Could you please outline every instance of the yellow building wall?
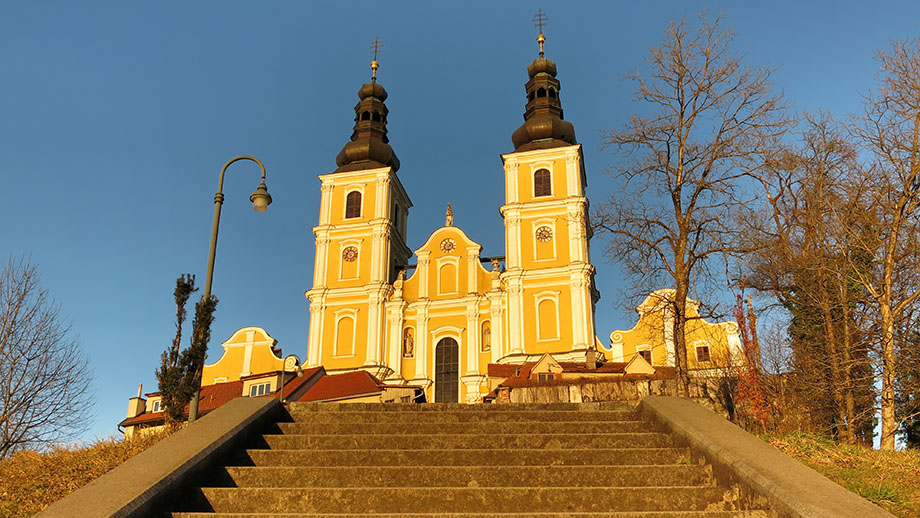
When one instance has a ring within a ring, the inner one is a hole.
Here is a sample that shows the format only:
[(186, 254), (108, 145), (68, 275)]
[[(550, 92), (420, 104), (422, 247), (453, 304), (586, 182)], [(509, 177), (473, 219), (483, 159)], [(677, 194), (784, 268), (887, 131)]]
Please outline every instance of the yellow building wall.
[[(656, 299), (674, 290), (660, 290), (647, 298), (638, 309), (640, 317), (636, 325), (630, 330), (615, 330), (611, 335), (613, 361), (629, 361), (645, 346), (650, 346), (653, 366), (668, 366), (668, 345), (675, 343), (670, 339), (672, 322), (670, 318), (666, 318), (668, 305), (664, 303), (657, 304)], [(689, 319), (686, 324), (686, 350), (689, 369), (720, 369), (729, 367), (739, 360), (740, 346), (737, 324), (733, 321), (710, 323), (699, 317), (696, 307), (698, 303), (688, 300), (687, 313)], [(708, 345), (710, 354), (710, 361), (697, 361), (696, 345)], [(618, 349), (622, 351), (621, 356), (616, 353)]]
[[(572, 327), (571, 293), (568, 284), (551, 284), (551, 279), (543, 286), (528, 288), (524, 288), (524, 344), (528, 354), (540, 354), (548, 352), (561, 352), (569, 350), (571, 346), (568, 330)], [(548, 325), (545, 319), (548, 312), (555, 321), (555, 325)], [(540, 330), (549, 330), (554, 331), (553, 336), (545, 336)], [(554, 306), (555, 311), (547, 311), (549, 306)], [(539, 311), (542, 303), (543, 311)]]
[[(365, 299), (355, 299), (351, 302), (344, 300), (330, 301), (324, 311), (324, 326), (322, 340), (322, 364), (328, 371), (356, 368), (364, 364), (367, 355), (368, 317), (367, 304)], [(355, 322), (351, 327), (352, 343), (348, 344), (345, 340), (338, 336), (339, 331), (348, 320)]]
[(211, 385), (216, 383), (240, 380), (240, 376), (282, 370), (283, 359), (276, 355), (273, 349), (277, 342), (262, 328), (253, 326), (239, 329), (226, 341), (221, 344), (224, 349), (222, 356), (215, 362), (204, 366), (202, 376), (202, 385)]

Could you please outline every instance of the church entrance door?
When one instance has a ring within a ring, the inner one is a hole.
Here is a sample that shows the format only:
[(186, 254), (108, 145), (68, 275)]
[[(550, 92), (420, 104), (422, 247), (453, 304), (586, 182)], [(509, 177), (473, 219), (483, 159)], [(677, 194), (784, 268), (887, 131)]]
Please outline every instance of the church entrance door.
[(441, 339), (437, 344), (435, 351), (435, 403), (457, 403), (459, 399), (459, 349), (457, 341), (450, 337)]

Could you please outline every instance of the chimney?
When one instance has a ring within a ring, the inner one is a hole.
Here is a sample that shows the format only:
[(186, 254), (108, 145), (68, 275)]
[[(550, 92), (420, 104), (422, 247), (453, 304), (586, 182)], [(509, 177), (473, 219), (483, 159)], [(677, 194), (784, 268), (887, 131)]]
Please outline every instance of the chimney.
[(135, 417), (145, 412), (146, 408), (146, 400), (142, 396), (142, 383), (139, 384), (137, 396), (129, 399), (129, 406), (127, 414), (128, 419)]

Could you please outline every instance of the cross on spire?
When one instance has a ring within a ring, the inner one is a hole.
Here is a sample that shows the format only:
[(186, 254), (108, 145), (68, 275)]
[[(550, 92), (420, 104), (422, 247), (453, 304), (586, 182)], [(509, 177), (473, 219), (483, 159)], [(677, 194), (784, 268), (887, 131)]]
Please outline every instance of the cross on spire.
[(543, 29), (547, 22), (548, 18), (542, 10), (543, 9), (539, 9), (533, 19), (534, 25), (539, 28), (539, 33), (537, 39), (539, 46), (539, 53), (540, 57), (544, 57), (544, 51), (543, 46), (545, 41), (545, 37), (543, 33)]
[(376, 80), (376, 72), (379, 67), (377, 59), (378, 54), (383, 47), (383, 43), (379, 39), (379, 37), (375, 36), (375, 39), (368, 48), (372, 50), (373, 58), (371, 63), (372, 75), (372, 81), (375, 82)]

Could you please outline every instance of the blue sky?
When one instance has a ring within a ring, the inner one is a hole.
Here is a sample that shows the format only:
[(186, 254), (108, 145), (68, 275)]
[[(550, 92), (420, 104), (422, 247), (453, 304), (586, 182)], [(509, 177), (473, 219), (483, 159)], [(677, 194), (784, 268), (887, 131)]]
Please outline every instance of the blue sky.
[[(617, 187), (605, 172), (616, 157), (600, 147), (601, 132), (619, 127), (640, 107), (632, 102), (634, 85), (621, 79), (631, 69), (643, 70), (649, 48), (659, 42), (669, 19), (718, 11), (738, 34), (733, 47), (752, 65), (775, 67), (774, 84), (799, 111), (826, 109), (840, 116), (860, 110), (861, 94), (874, 86), (876, 48), (888, 48), (890, 41), (918, 36), (920, 4), (906, 1), (869, 2), (584, 2), (550, 5), (521, 2), (238, 2), (23, 2), (0, 3), (0, 179), (5, 190), (0, 253), (30, 256), (90, 356), (95, 372), (96, 416), (86, 439), (113, 433), (140, 381), (153, 392), (159, 355), (174, 335), (172, 289), (179, 273), (194, 272), (203, 286), (217, 176), (224, 162), (239, 154), (251, 154), (264, 161), (274, 202), (266, 214), (254, 214), (247, 199), (258, 183), (258, 167), (243, 162), (228, 170), (213, 290), (220, 300), (209, 360), (218, 358), (221, 342), (240, 326), (262, 325), (286, 351), (305, 357), (309, 311), (303, 292), (312, 286), (313, 228), (318, 218), (319, 183), (315, 176), (335, 169), (335, 156), (350, 136), (357, 89), (370, 78), (368, 45), (377, 35), (384, 42), (378, 79), (388, 90), (390, 140), (403, 165), (398, 174), (414, 202), (409, 218), (409, 247), (415, 249), (443, 222), (445, 203), (452, 203), (456, 224), (484, 246), (483, 255), (503, 255), (501, 153), (512, 151), (510, 136), (522, 120), (526, 66), (537, 54), (532, 14), (541, 6), (548, 14), (546, 55), (557, 62), (565, 112), (585, 150), (590, 198), (597, 203)], [(614, 305), (625, 282), (617, 267), (602, 260), (603, 243), (595, 243), (592, 252), (602, 297), (597, 310), (598, 334), (605, 342), (612, 329), (631, 327), (634, 313)]]

